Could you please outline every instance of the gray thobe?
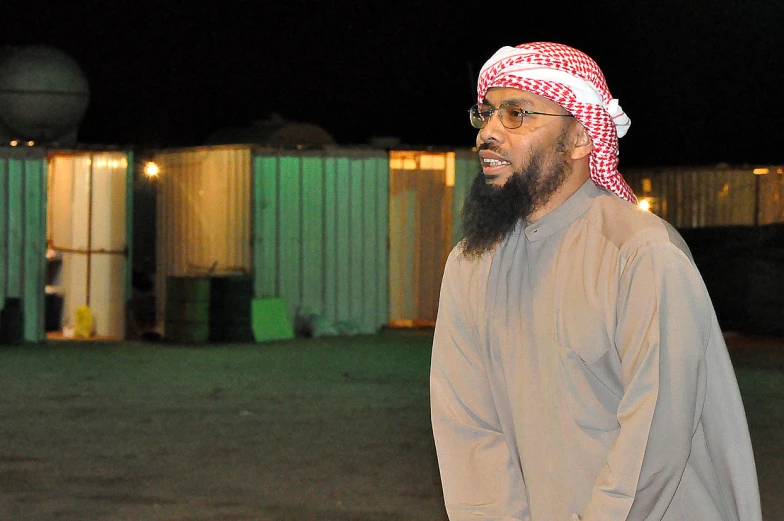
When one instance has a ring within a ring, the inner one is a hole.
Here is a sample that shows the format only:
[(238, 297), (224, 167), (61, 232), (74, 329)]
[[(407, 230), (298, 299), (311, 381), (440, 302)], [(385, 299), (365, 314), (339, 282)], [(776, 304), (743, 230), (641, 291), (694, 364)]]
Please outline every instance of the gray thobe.
[(431, 380), (432, 421), (447, 510), (451, 520), (600, 521), (761, 521), (760, 501), (747, 421), (730, 359), (706, 289), (681, 236), (667, 223), (588, 181), (563, 204), (532, 225), (522, 221), (507, 239), (476, 261), (460, 257), (459, 245), (449, 256), (443, 280), (432, 355)]

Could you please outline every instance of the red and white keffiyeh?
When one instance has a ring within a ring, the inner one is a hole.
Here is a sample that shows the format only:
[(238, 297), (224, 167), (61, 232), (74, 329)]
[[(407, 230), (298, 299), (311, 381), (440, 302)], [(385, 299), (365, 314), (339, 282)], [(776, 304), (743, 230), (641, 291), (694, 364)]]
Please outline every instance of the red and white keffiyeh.
[(531, 92), (551, 100), (563, 107), (583, 124), (592, 139), (594, 148), (590, 156), (590, 176), (596, 185), (606, 188), (626, 200), (636, 203), (637, 199), (629, 186), (618, 171), (618, 139), (626, 134), (631, 121), (610, 93), (603, 74), (596, 63), (585, 54), (566, 45), (546, 42), (535, 42), (512, 47), (507, 46), (500, 49), (489, 59), (481, 69), (477, 88), (479, 105), (483, 102), (488, 90), (493, 87), (509, 87)]

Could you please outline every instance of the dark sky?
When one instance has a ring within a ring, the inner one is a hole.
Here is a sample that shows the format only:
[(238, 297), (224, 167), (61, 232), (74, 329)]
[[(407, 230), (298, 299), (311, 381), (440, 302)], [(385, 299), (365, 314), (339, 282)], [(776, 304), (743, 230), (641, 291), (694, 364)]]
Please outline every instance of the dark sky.
[(86, 0), (82, 2), (1, 2), (0, 45), (52, 44), (78, 60), (91, 84), (91, 104), (80, 132), (81, 142), (166, 146), (197, 145), (219, 127), (249, 123), (277, 112), (288, 119), (318, 123), (343, 143), (365, 143), (370, 136), (398, 136), (410, 144), (461, 146), (472, 145), (475, 134), (468, 124), (466, 110), (474, 101), (475, 78), (481, 65), (499, 46), (539, 40), (557, 41), (577, 47), (592, 56), (602, 67), (612, 92), (632, 119), (631, 130), (621, 142), (621, 165), (784, 163), (782, 123), (784, 79), (784, 0), (689, 0), (584, 2), (487, 2), (466, 4), (457, 0), (342, 1), (142, 0)]

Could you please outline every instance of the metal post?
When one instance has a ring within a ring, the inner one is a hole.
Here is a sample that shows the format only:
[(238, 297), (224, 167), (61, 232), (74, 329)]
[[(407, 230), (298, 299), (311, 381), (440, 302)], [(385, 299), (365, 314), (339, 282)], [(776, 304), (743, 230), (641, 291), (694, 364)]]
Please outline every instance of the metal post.
[(754, 207), (754, 219), (753, 223), (755, 227), (759, 226), (760, 222), (759, 210), (760, 192), (761, 188), (760, 183), (760, 175), (754, 174), (755, 184)]
[(92, 224), (93, 202), (93, 184), (94, 162), (95, 161), (94, 154), (90, 154), (90, 161), (89, 177), (88, 190), (88, 226), (87, 249), (87, 262), (86, 285), (86, 305), (90, 307), (91, 268), (92, 238)]

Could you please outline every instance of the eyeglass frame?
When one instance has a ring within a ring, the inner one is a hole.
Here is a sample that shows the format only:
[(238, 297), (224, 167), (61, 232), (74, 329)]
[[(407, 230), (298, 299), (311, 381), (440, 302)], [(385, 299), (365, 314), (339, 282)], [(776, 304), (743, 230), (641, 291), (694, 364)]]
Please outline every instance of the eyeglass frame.
[(523, 123), (525, 116), (532, 115), (537, 115), (561, 117), (574, 117), (574, 114), (556, 114), (527, 110), (518, 107), (514, 103), (503, 102), (497, 107), (492, 107), (489, 109), (490, 115), (486, 119), (482, 119), (480, 115), (476, 117), (483, 123), (478, 128), (474, 123), (475, 118), (474, 113), (480, 114), (480, 105), (476, 104), (469, 108), (469, 116), (472, 127), (480, 130), (488, 124), (494, 114), (505, 108), (512, 106), (517, 107), (521, 114), (518, 118), (520, 123), (516, 126), (511, 127), (504, 124), (504, 118), (499, 115), (503, 127), (509, 130), (513, 130), (521, 127)]

